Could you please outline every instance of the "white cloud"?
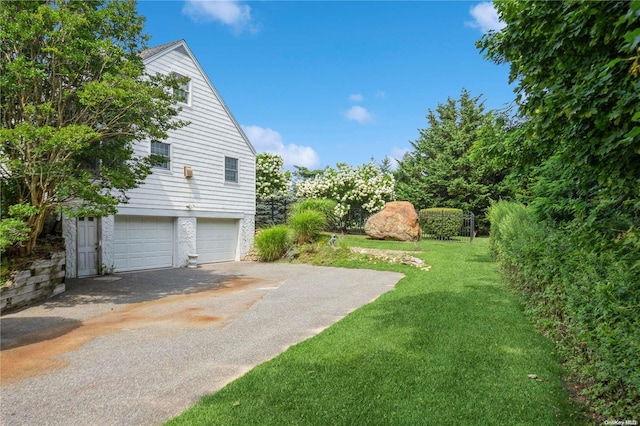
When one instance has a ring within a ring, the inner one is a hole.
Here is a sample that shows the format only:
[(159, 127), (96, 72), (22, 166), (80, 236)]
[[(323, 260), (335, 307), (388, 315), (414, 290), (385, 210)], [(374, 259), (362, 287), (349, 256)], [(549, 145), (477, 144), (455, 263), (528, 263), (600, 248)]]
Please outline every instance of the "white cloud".
[(244, 132), (253, 145), (258, 152), (268, 152), (280, 155), (283, 159), (286, 168), (292, 168), (294, 165), (306, 167), (310, 169), (314, 169), (320, 167), (320, 160), (318, 155), (312, 147), (290, 144), (284, 145), (280, 133), (270, 128), (265, 128), (253, 125), (248, 126), (242, 126)]
[(379, 98), (383, 99), (386, 98), (386, 92), (382, 90), (378, 90), (375, 95), (377, 97), (375, 98)]
[(358, 93), (357, 93), (349, 96), (349, 100), (353, 102), (361, 102), (364, 100), (364, 96), (362, 94)]
[(233, 27), (235, 31), (241, 31), (245, 28), (249, 27), (251, 20), (251, 7), (237, 0), (187, 0), (181, 12), (188, 16), (195, 22), (217, 21), (225, 25)]
[(405, 154), (411, 151), (409, 148), (402, 148), (396, 147), (394, 146), (391, 150), (391, 152), (388, 157), (392, 159), (392, 170), (396, 170), (398, 166), (398, 162), (402, 160)]
[(373, 121), (373, 116), (366, 108), (359, 106), (354, 106), (348, 110), (345, 115), (348, 120), (352, 121), (356, 121), (362, 124)]
[(504, 22), (500, 21), (496, 10), (492, 2), (483, 2), (474, 6), (470, 9), (470, 13), (474, 19), (474, 21), (469, 21), (465, 22), (465, 25), (472, 28), (479, 28), (484, 34), (491, 30), (498, 31), (502, 29), (507, 25)]

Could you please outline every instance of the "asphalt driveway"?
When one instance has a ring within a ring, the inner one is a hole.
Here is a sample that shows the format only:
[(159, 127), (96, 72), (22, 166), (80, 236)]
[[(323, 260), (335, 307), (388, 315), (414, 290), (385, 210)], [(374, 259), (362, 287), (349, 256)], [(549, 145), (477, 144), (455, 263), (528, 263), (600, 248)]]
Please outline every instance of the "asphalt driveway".
[(213, 393), (257, 365), (276, 356), (290, 346), (316, 334), (354, 310), (392, 289), (402, 276), (398, 273), (285, 264), (267, 264), (251, 262), (234, 262), (205, 265), (197, 269), (169, 269), (67, 281), (67, 292), (36, 306), (0, 318), (1, 351), (0, 368), (0, 424), (8, 425), (155, 425), (175, 416), (207, 394)]

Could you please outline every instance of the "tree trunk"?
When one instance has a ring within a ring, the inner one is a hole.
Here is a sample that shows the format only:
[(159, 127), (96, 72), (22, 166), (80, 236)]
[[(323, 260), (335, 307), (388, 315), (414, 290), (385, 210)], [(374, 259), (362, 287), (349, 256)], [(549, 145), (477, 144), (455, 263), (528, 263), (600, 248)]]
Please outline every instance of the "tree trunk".
[(33, 251), (36, 246), (38, 237), (43, 229), (46, 218), (50, 212), (50, 209), (44, 208), (41, 212), (34, 215), (29, 218), (27, 222), (31, 229), (28, 240), (24, 241), (20, 247), (19, 254), (22, 258), (23, 257), (30, 255)]
[(43, 229), (45, 221), (47, 217), (54, 207), (47, 202), (47, 191), (43, 189), (40, 183), (36, 177), (33, 177), (29, 183), (30, 204), (37, 209), (37, 213), (31, 216), (27, 220), (27, 224), (30, 229), (29, 238), (20, 245), (19, 254), (22, 257), (30, 255), (33, 251), (37, 244), (37, 239)]

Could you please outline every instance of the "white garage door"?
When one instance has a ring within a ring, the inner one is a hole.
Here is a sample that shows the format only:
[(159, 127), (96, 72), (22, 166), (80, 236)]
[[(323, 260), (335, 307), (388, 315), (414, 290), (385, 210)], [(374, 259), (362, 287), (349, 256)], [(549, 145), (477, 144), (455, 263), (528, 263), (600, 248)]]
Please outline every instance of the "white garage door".
[(198, 263), (205, 263), (227, 261), (231, 261), (235, 260), (238, 240), (238, 220), (212, 219), (198, 219), (196, 233), (196, 245), (198, 257)]
[(115, 219), (114, 230), (114, 266), (116, 271), (127, 271), (167, 267), (173, 266), (173, 254), (174, 222), (172, 218), (131, 216), (117, 215)]

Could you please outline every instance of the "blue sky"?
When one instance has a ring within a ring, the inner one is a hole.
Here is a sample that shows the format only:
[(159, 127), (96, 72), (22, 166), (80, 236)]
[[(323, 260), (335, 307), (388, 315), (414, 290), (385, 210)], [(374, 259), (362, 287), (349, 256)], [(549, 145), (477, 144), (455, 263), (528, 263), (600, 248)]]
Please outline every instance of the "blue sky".
[(378, 163), (386, 156), (399, 159), (419, 136), (418, 129), (427, 127), (425, 115), (449, 97), (457, 99), (464, 87), (475, 96), (482, 95), (488, 109), (501, 108), (514, 99), (512, 87), (508, 85), (508, 68), (486, 61), (474, 44), (488, 29), (500, 29), (500, 24), (491, 3), (459, 1), (440, 2), (432, 1), (269, 1), (247, 2), (227, 1), (139, 1), (138, 12), (146, 17), (146, 32), (151, 36), (150, 47), (179, 39), (185, 40), (258, 152), (275, 152), (283, 157), (287, 168), (297, 165), (315, 169), (342, 162), (357, 165), (369, 162), (373, 156)]

